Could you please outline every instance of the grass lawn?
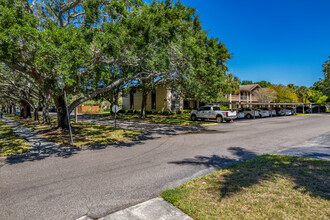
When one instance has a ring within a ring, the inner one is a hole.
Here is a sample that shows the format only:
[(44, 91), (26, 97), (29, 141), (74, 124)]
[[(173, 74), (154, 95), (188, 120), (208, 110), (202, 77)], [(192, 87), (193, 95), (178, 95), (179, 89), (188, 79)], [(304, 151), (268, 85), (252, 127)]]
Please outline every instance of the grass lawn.
[[(147, 114), (147, 117), (144, 119), (139, 118), (139, 114), (133, 114), (121, 113), (117, 115), (117, 118), (123, 119), (138, 120), (143, 120), (156, 123), (176, 124), (177, 125), (213, 125), (217, 123), (213, 121), (210, 122), (208, 121), (194, 121), (190, 120), (190, 114), (179, 114), (167, 115), (151, 114)], [(113, 117), (115, 116), (110, 116)]]
[[(78, 147), (95, 145), (96, 144), (101, 144), (113, 142), (121, 141), (132, 138), (141, 134), (138, 131), (116, 128), (108, 126), (97, 124), (82, 122), (75, 123), (71, 120), (74, 145)], [(71, 145), (70, 136), (68, 130), (56, 129), (57, 123), (55, 117), (51, 117), (51, 125), (45, 125), (39, 122), (32, 119), (24, 119), (17, 116), (16, 117), (12, 116), (6, 115), (6, 117), (10, 118), (31, 129), (41, 134), (45, 137), (54, 142), (59, 144), (68, 146)]]
[(330, 219), (330, 161), (325, 161), (286, 156), (270, 155), (264, 155), (213, 173), (186, 183), (176, 188), (164, 191), (161, 196), (165, 199), (179, 208), (194, 219)]
[(309, 115), (306, 113), (295, 113), (295, 115)]
[(6, 156), (10, 155), (19, 154), (26, 152), (30, 147), (26, 141), (18, 136), (16, 133), (1, 120), (0, 121), (0, 156)]

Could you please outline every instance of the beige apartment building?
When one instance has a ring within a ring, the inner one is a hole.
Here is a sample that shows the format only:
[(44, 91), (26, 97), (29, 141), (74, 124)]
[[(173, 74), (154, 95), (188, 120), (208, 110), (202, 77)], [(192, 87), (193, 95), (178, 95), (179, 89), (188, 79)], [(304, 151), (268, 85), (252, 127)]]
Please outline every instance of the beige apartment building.
[(236, 108), (240, 107), (240, 104), (257, 103), (258, 101), (258, 100), (253, 94), (257, 89), (261, 88), (260, 85), (256, 84), (251, 84), (253, 85), (240, 85), (239, 87), (239, 91), (236, 92), (228, 95), (226, 96), (229, 102), (234, 104), (233, 105), (232, 108)]
[[(197, 109), (201, 106), (205, 104), (196, 100), (192, 98), (184, 98), (179, 95), (172, 89), (167, 88), (163, 86), (164, 87), (159, 87), (154, 91), (149, 93), (147, 97), (147, 103), (146, 110), (167, 111), (171, 111), (187, 109)], [(241, 85), (238, 92), (232, 94), (226, 95), (228, 102), (232, 102), (233, 104), (232, 108), (238, 108), (242, 104), (257, 102), (259, 101), (253, 95), (254, 91), (261, 87), (257, 84), (251, 85)], [(142, 100), (142, 92), (131, 92), (128, 96), (122, 97), (123, 105), (123, 110), (131, 110), (129, 109), (141, 110)]]
[[(174, 91), (174, 90), (166, 88), (167, 87), (159, 87), (154, 91), (149, 93), (147, 97), (147, 103), (146, 110), (167, 111), (182, 110), (183, 108), (183, 98), (178, 95)], [(126, 110), (133, 109), (137, 110), (141, 110), (142, 100), (142, 93), (140, 92), (131, 92), (128, 96), (124, 97), (122, 97), (123, 105), (123, 109)]]

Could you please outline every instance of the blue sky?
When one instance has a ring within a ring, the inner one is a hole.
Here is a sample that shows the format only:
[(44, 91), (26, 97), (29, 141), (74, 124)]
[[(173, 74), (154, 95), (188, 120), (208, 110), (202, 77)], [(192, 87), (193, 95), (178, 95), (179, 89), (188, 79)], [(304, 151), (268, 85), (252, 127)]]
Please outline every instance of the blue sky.
[(202, 23), (205, 30), (209, 30), (209, 35), (220, 39), (227, 47), (233, 56), (229, 63), (230, 72), (237, 76), (242, 80), (249, 80), (256, 81), (265, 80), (277, 84), (285, 84), (293, 83), (297, 85), (312, 86), (313, 83), (323, 76), (322, 69), (322, 64), (327, 60), (330, 55), (330, 0), (183, 0), (182, 2), (191, 7), (197, 8)]

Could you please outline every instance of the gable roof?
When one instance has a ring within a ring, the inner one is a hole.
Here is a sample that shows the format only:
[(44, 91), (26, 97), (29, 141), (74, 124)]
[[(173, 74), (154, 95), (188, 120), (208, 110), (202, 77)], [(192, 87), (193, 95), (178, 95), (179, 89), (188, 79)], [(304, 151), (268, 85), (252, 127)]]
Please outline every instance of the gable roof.
[(240, 85), (239, 88), (240, 91), (252, 91), (256, 88), (261, 88), (260, 85), (256, 84), (252, 84), (250, 85)]

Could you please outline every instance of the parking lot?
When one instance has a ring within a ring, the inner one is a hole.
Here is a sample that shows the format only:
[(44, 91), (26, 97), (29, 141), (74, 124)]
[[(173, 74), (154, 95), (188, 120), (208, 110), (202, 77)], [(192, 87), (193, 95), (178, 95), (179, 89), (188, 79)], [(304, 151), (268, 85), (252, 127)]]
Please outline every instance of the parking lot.
[[(0, 168), (0, 179), (5, 180), (0, 183), (1, 208), (0, 219), (74, 219), (82, 216), (87, 213), (91, 216), (97, 218), (115, 211), (157, 196), (164, 190), (178, 185), (189, 180), (235, 163), (255, 157), (262, 154), (276, 153), (281, 150), (299, 146), (304, 146), (312, 140), (323, 135), (330, 134), (330, 114), (310, 114), (294, 116), (266, 118), (251, 120), (237, 120), (233, 123), (219, 124), (206, 126), (204, 130), (183, 131), (172, 135), (150, 136), (129, 144), (110, 145), (104, 148), (81, 151), (66, 157), (53, 156), (33, 161), (20, 161), (6, 164)], [(175, 126), (170, 128), (175, 131)]]

